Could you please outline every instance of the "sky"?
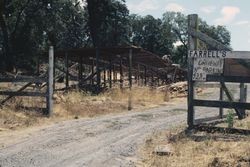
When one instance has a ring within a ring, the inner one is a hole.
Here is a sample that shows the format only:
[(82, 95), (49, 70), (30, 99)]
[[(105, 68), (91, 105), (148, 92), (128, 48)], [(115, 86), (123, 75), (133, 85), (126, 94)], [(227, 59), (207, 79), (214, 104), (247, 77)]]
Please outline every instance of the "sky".
[(164, 12), (169, 11), (181, 12), (187, 15), (190, 14), (198, 14), (201, 19), (206, 21), (210, 25), (224, 25), (230, 31), (231, 35), (231, 45), (234, 50), (239, 51), (250, 51), (250, 0), (126, 0), (126, 4), (131, 13), (135, 13), (144, 16), (149, 14), (157, 18), (161, 18)]

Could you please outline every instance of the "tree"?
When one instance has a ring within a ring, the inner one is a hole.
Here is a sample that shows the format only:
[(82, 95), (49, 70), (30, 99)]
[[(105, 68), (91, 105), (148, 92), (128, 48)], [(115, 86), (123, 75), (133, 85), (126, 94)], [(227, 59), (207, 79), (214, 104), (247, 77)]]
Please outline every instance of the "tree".
[(12, 63), (13, 57), (12, 59), (12, 54), (10, 54), (9, 38), (9, 34), (7, 25), (6, 20), (6, 9), (5, 7), (7, 2), (3, 0), (0, 0), (0, 25), (3, 38), (3, 47), (2, 62), (1, 67), (5, 68), (7, 70), (11, 70), (12, 68)]
[[(173, 32), (174, 36), (173, 41), (176, 42), (181, 42), (182, 45), (178, 46), (176, 46), (174, 50), (172, 55), (173, 59), (176, 63), (181, 63), (181, 65), (186, 66), (187, 64), (187, 53), (188, 45), (187, 47), (188, 39), (188, 23), (187, 16), (181, 13), (177, 12), (167, 12), (163, 14), (163, 19), (162, 17), (163, 24), (165, 24), (169, 27), (171, 28), (171, 32)], [(230, 39), (231, 41), (230, 32), (223, 26), (211, 26), (201, 19), (199, 19), (199, 30), (204, 33), (216, 40), (220, 42), (224, 45), (228, 47), (230, 47)], [(199, 48), (214, 49), (207, 45), (203, 42), (199, 41), (198, 45)]]
[(129, 11), (124, 3), (126, 1), (122, 0), (118, 1), (119, 0), (87, 0), (88, 21), (88, 25), (93, 44), (95, 47), (106, 46), (115, 46), (124, 43), (126, 43), (128, 39), (128, 15)]
[(23, 64), (25, 68), (34, 67), (34, 60), (37, 54), (48, 47), (49, 42), (57, 48), (75, 47), (79, 47), (83, 45), (88, 41), (86, 33), (86, 22), (84, 9), (80, 7), (78, 0), (45, 0), (7, 0), (9, 1), (0, 0), (1, 4), (0, 19), (1, 24), (0, 29), (0, 34), (5, 37), (2, 39), (3, 51), (2, 55), (3, 64), (8, 67), (4, 69), (11, 70), (13, 66), (19, 66)]
[(161, 23), (163, 22), (159, 19), (155, 19), (153, 16), (149, 15), (143, 17), (133, 14), (131, 15), (130, 16), (130, 22), (132, 30), (132, 43), (135, 45), (141, 46), (143, 48), (147, 50), (163, 56), (165, 54), (170, 54), (172, 50), (173, 44), (172, 46), (173, 43), (171, 39), (171, 34), (170, 30), (167, 26)]

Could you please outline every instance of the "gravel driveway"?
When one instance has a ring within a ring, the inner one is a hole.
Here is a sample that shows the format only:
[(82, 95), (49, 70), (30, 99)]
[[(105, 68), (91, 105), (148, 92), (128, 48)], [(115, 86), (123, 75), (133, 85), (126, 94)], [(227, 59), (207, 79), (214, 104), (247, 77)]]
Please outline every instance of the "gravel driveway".
[[(38, 167), (47, 167), (51, 166), (56, 167), (64, 167), (68, 166), (72, 167), (76, 166), (83, 167), (100, 167), (135, 166), (137, 158), (136, 154), (139, 146), (144, 143), (145, 139), (154, 132), (185, 124), (187, 116), (186, 109), (187, 107), (185, 98), (177, 103), (170, 103), (157, 108), (139, 112), (122, 113), (117, 115), (108, 115), (90, 119), (81, 119), (62, 122), (37, 131), (29, 134), (13, 143), (6, 146), (0, 150), (0, 166), (5, 167), (12, 166), (19, 167), (27, 167), (31, 166)], [(199, 117), (203, 112), (203, 116), (218, 114), (218, 112), (210, 112), (213, 110), (207, 109), (203, 109), (195, 115)]]

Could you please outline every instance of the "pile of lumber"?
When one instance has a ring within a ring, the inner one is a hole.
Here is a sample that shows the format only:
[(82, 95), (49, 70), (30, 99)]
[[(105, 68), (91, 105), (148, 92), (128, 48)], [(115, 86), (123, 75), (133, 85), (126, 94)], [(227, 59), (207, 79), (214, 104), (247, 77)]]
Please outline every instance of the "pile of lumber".
[(187, 94), (188, 90), (188, 86), (187, 82), (183, 81), (185, 82), (180, 82), (174, 83), (169, 86), (169, 89), (168, 89), (171, 94), (183, 95)]
[[(188, 85), (187, 81), (183, 81), (181, 82), (177, 82), (172, 84), (159, 87), (158, 88), (159, 90), (164, 91), (165, 91), (170, 94), (170, 97), (183, 97), (187, 96), (188, 92)], [(199, 93), (203, 90), (200, 88), (199, 88), (195, 89), (196, 94), (197, 93)]]

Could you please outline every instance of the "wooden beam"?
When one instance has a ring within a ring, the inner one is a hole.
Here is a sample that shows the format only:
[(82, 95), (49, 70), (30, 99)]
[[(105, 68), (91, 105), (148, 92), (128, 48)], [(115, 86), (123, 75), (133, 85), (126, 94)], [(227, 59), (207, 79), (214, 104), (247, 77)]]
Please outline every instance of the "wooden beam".
[[(75, 76), (71, 74), (65, 70), (60, 67), (61, 66), (55, 65), (55, 68), (60, 71), (66, 74), (68, 73), (68, 78), (71, 78), (71, 80), (78, 80), (77, 76)], [(69, 67), (68, 70), (69, 72), (69, 69), (75, 66), (74, 64), (73, 66)]]
[(47, 94), (46, 93), (36, 92), (22, 92), (18, 91), (14, 92), (6, 91), (0, 91), (0, 95), (9, 96), (13, 96), (11, 97), (16, 96), (32, 96), (43, 97), (47, 97)]
[(250, 109), (250, 103), (234, 102), (219, 101), (211, 100), (194, 100), (194, 106), (210, 107), (214, 107), (219, 108), (219, 107), (228, 108), (233, 109), (231, 108), (244, 109)]
[(228, 76), (212, 75), (207, 75), (206, 82), (230, 82), (239, 83), (243, 81), (245, 82), (243, 83), (250, 83), (250, 77), (234, 76)]
[[(221, 85), (223, 90), (228, 98), (230, 102), (234, 102), (234, 99), (230, 92), (226, 86), (224, 82), (221, 82)], [(239, 108), (234, 108), (235, 111), (238, 116), (239, 119), (243, 119), (243, 117), (241, 113), (238, 109)]]
[(208, 44), (212, 47), (217, 50), (231, 50), (231, 49), (225, 46), (219, 42), (215, 40), (207, 35), (199, 31), (194, 27), (189, 27), (188, 32), (190, 35), (201, 40), (207, 44)]
[(195, 82), (194, 85), (195, 87), (204, 88), (220, 88), (221, 86), (221, 84), (216, 82)]
[[(33, 84), (31, 83), (27, 83), (27, 84), (23, 86), (23, 87), (16, 91), (17, 93), (21, 92), (31, 85)], [(5, 99), (1, 101), (1, 105), (3, 105), (10, 99), (14, 97), (14, 95), (11, 95), (9, 96)]]
[(0, 77), (0, 82), (25, 82), (38, 83), (42, 83), (47, 82), (47, 78), (43, 77), (21, 77), (17, 76), (16, 78), (8, 78)]

